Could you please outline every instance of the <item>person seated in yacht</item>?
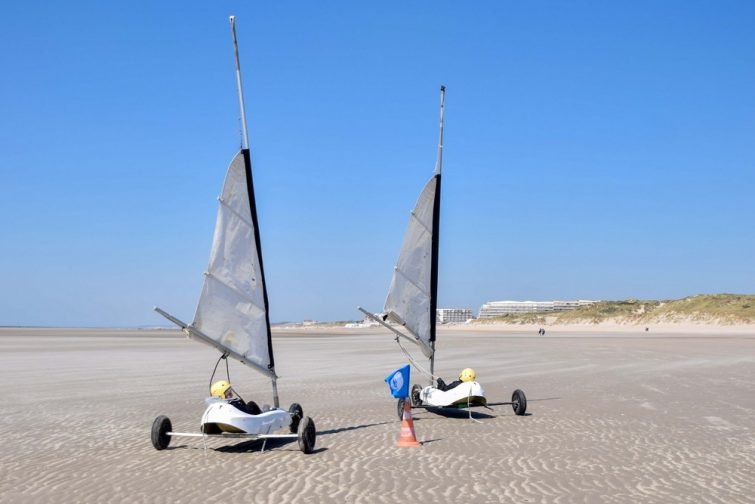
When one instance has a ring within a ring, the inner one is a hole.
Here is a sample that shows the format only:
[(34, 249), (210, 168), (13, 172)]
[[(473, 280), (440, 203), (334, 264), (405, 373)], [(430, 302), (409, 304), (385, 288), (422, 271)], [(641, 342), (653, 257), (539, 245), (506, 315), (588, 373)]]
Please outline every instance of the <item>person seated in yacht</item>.
[(220, 399), (228, 401), (229, 404), (243, 412), (252, 415), (257, 415), (261, 413), (259, 406), (254, 401), (244, 402), (242, 398), (237, 394), (229, 382), (225, 380), (221, 380), (214, 383), (211, 388), (211, 396)]
[(475, 371), (471, 368), (464, 368), (460, 373), (458, 379), (448, 384), (447, 384), (440, 378), (437, 379), (437, 388), (442, 391), (447, 391), (452, 389), (465, 382), (475, 381), (476, 377)]

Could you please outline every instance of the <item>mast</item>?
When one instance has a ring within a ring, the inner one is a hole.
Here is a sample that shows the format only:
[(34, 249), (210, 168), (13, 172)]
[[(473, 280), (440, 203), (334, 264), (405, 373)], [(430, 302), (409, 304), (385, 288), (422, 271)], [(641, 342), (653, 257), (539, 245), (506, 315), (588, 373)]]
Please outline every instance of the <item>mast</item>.
[(444, 116), (444, 106), (445, 86), (441, 84), (440, 91), (440, 114), (439, 137), (435, 170), (434, 174), (440, 175), (442, 171), (443, 140)]
[(441, 85), (440, 90), (440, 114), (439, 137), (436, 164), (434, 174), (436, 178), (435, 196), (433, 204), (432, 238), (431, 251), (430, 318), (430, 344), (433, 351), (430, 360), (430, 385), (433, 385), (436, 331), (437, 311), (438, 271), (439, 239), (440, 205), (443, 144), (444, 108), (445, 86)]
[(242, 149), (249, 149), (248, 135), (244, 102), (240, 65), (238, 46), (235, 25), (235, 16), (230, 16), (229, 19), (231, 29), (234, 48), (236, 74), (237, 90), (238, 94), (242, 127), (241, 137), (242, 145)]
[(248, 135), (242, 85), (239, 55), (235, 24), (235, 16), (230, 16), (229, 18), (234, 48), (236, 78), (242, 127), (241, 138), (246, 177), (248, 196), (253, 226), (256, 252), (260, 268), (260, 278), (264, 302), (265, 324), (267, 335), (269, 358), (270, 363), (268, 367), (271, 373), (274, 407), (279, 408), (279, 398), (277, 388), (277, 377), (275, 373), (271, 330), (269, 316), (269, 305), (265, 279), (258, 219), (252, 173), (251, 157), (249, 147)]

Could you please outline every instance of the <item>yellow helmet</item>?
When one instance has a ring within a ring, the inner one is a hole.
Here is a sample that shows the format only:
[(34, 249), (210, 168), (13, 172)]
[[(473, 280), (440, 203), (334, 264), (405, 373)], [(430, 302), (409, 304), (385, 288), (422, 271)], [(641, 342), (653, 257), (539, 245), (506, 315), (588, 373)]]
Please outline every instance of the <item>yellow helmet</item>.
[(224, 380), (220, 380), (211, 385), (211, 396), (220, 398), (221, 399), (225, 399), (225, 393), (231, 389), (231, 385), (228, 381)]
[(475, 371), (471, 368), (466, 368), (461, 371), (459, 378), (462, 382), (465, 382), (474, 381), (476, 377)]

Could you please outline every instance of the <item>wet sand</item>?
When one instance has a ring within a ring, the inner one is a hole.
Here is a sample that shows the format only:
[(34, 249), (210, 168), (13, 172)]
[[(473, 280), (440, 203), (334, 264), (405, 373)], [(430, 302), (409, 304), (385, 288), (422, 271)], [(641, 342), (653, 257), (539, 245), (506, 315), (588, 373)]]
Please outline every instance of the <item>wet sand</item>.
[[(508, 405), (468, 417), (451, 418), (421, 410), (413, 411), (421, 449), (396, 449), (399, 421), (383, 377), (407, 361), (388, 333), (376, 329), (278, 330), (274, 338), (281, 405), (299, 402), (318, 428), (316, 452), (305, 456), (294, 442), (269, 442), (264, 453), (261, 442), (210, 440), (174, 439), (169, 450), (155, 451), (150, 442), (150, 427), (157, 414), (169, 415), (176, 431), (197, 431), (217, 352), (171, 331), (70, 329), (0, 329), (0, 374), (5, 385), (0, 423), (0, 502), (148, 502), (153, 503), (226, 502), (335, 502), (344, 503), (447, 502), (755, 502), (755, 333), (747, 331), (667, 332), (548, 331), (544, 338), (529, 330), (456, 327), (439, 331), (436, 371), (450, 382), (463, 367), (474, 367), (490, 401), (507, 401), (516, 387), (524, 390), (529, 400), (528, 416), (516, 417)], [(262, 404), (271, 402), (270, 384), (254, 371), (231, 361), (231, 380), (244, 397)], [(428, 381), (413, 371), (412, 382)]]

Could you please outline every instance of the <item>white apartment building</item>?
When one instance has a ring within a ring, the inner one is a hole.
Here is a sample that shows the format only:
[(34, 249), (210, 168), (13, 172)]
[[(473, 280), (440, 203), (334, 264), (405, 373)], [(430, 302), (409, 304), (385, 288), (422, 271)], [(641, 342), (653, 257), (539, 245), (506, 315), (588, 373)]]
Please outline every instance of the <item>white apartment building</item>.
[(465, 322), (468, 320), (473, 318), (472, 309), (448, 308), (436, 309), (437, 318), (438, 322), (442, 323), (455, 322)]
[(580, 307), (589, 305), (598, 302), (590, 300), (576, 300), (574, 301), (500, 301), (488, 302), (482, 305), (479, 314), (479, 318), (490, 318), (508, 314), (525, 313), (534, 313), (575, 310)]

